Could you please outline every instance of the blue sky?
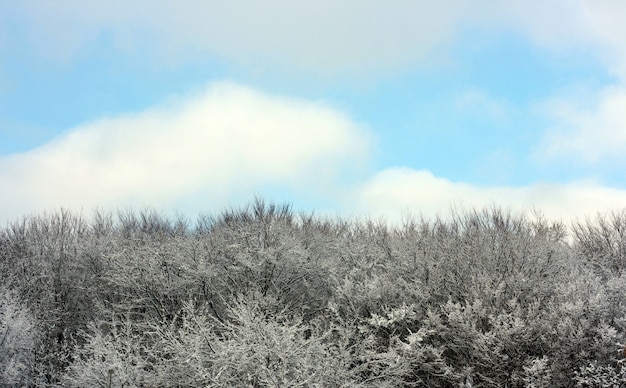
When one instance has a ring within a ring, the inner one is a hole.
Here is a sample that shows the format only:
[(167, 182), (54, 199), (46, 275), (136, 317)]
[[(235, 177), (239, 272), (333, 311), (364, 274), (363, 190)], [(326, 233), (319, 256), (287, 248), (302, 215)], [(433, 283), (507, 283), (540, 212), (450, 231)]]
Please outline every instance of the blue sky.
[(522, 1), (500, 2), (487, 0), (401, 1), (180, 1), (17, 1), (0, 3), (0, 223), (28, 214), (64, 207), (84, 211), (150, 206), (163, 211), (194, 215), (248, 202), (255, 194), (321, 213), (401, 219), (406, 213), (445, 214), (452, 205), (484, 207), (495, 204), (514, 209), (540, 208), (547, 216), (565, 221), (626, 206), (626, 46), (625, 3), (621, 1)]

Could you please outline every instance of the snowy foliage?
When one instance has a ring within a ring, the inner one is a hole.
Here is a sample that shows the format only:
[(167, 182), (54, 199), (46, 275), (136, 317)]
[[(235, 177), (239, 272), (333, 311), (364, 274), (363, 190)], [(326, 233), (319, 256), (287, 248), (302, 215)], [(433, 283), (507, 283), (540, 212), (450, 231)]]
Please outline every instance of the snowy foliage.
[(15, 293), (4, 288), (0, 288), (0, 386), (13, 386), (26, 385), (32, 382), (31, 377), (35, 339), (35, 334), (34, 319), (27, 308), (18, 299)]
[(612, 386), (624, 380), (619, 351), (626, 338), (626, 275), (623, 270), (625, 212), (567, 227), (535, 215), (512, 214), (497, 208), (460, 212), (448, 219), (410, 220), (400, 227), (390, 227), (381, 222), (330, 220), (292, 212), (289, 206), (269, 204), (259, 199), (246, 208), (228, 210), (217, 216), (201, 216), (195, 224), (183, 218), (168, 219), (151, 210), (80, 216), (64, 211), (25, 218), (0, 231), (0, 288), (0, 357), (3, 385), (101, 387), (243, 386), (260, 387), (287, 386), (570, 387)]

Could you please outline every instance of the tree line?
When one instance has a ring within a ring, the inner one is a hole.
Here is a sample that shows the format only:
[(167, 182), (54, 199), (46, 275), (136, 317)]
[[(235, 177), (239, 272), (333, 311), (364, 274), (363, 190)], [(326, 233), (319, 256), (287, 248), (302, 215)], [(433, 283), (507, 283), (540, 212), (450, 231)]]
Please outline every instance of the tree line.
[(295, 212), (290, 205), (270, 203), (258, 198), (245, 207), (227, 209), (216, 215), (203, 215), (193, 221), (180, 217), (168, 218), (153, 210), (83, 215), (64, 210), (25, 217), (0, 230), (0, 386), (141, 387), (247, 386), (252, 387), (574, 387), (622, 386), (626, 380), (622, 351), (626, 328), (626, 212), (616, 212), (568, 225), (546, 219), (538, 213), (515, 213), (497, 207), (458, 211), (447, 218), (409, 219), (397, 227), (379, 221), (330, 218)]

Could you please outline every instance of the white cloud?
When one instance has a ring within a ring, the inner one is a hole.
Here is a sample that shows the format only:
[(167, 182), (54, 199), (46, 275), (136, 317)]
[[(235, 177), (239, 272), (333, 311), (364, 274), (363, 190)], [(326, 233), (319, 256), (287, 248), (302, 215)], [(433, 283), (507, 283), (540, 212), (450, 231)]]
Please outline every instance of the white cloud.
[(556, 122), (555, 127), (547, 132), (543, 141), (536, 152), (538, 156), (549, 160), (564, 157), (569, 159), (587, 163), (595, 163), (603, 161), (616, 159), (624, 161), (626, 152), (626, 87), (609, 87), (596, 95), (578, 100), (574, 97), (556, 97), (545, 102), (543, 109)]
[(579, 182), (562, 185), (554, 184), (541, 184), (519, 187), (478, 186), (437, 177), (425, 170), (418, 171), (408, 168), (391, 168), (380, 172), (374, 176), (357, 190), (352, 210), (354, 214), (386, 218), (393, 222), (398, 222), (408, 215), (432, 217), (436, 215), (447, 216), (452, 206), (464, 208), (482, 208), (494, 205), (509, 208), (515, 211), (528, 211), (538, 208), (547, 218), (568, 222), (577, 218), (583, 219), (587, 216), (592, 216), (599, 212), (615, 209), (621, 209), (626, 201), (626, 191), (604, 187), (588, 182)]
[[(143, 58), (185, 62), (197, 54), (208, 54), (246, 66), (264, 66), (326, 72), (385, 70), (427, 62), (468, 25), (488, 29), (517, 29), (538, 44), (553, 50), (583, 48), (600, 57), (612, 72), (626, 82), (626, 24), (622, 21), (626, 6), (622, 0), (492, 1), (488, 0), (402, 1), (302, 1), (272, 0), (260, 2), (214, 1), (169, 2), (156, 0), (118, 1), (28, 1), (0, 3), (0, 24), (25, 25), (32, 42), (45, 56), (68, 61), (103, 33), (112, 37), (119, 49)], [(314, 103), (273, 97), (232, 85), (221, 85), (194, 99), (181, 101), (176, 108), (157, 108), (142, 113), (93, 122), (72, 130), (56, 141), (31, 152), (0, 158), (1, 214), (8, 217), (53, 206), (81, 204), (86, 207), (135, 203), (170, 203), (191, 193), (209, 193), (208, 202), (268, 182), (337, 189), (330, 175), (364, 154), (363, 133), (341, 113)], [(588, 183), (523, 187), (481, 187), (449, 181), (424, 171), (391, 168), (376, 175), (361, 187), (356, 202), (360, 210), (395, 216), (408, 207), (428, 212), (445, 211), (452, 202), (480, 206), (495, 202), (513, 206), (539, 206), (549, 215), (567, 217), (625, 201), (624, 192)], [(589, 162), (621, 154), (626, 147), (626, 87), (616, 86), (581, 105), (568, 98), (554, 98), (546, 108), (559, 124), (546, 137), (540, 152), (550, 157), (572, 156)], [(469, 93), (458, 101), (461, 107), (479, 108), (498, 117), (503, 106), (482, 93)]]
[(482, 186), (447, 180), (424, 170), (419, 171), (408, 168), (389, 168), (350, 188), (339, 176), (355, 178), (351, 172), (366, 160), (370, 141), (367, 133), (340, 112), (319, 103), (267, 95), (245, 87), (228, 83), (219, 83), (192, 97), (173, 100), (168, 104), (138, 113), (98, 120), (75, 128), (50, 143), (28, 152), (0, 158), (0, 211), (2, 222), (29, 213), (61, 207), (90, 209), (150, 205), (163, 209), (171, 208), (182, 209), (191, 213), (222, 208), (233, 199), (248, 199), (260, 188), (274, 185), (328, 204), (342, 214), (381, 216), (397, 222), (409, 211), (426, 215), (444, 214), (454, 205), (479, 208), (495, 204), (518, 210), (536, 207), (549, 217), (570, 220), (626, 204), (626, 191), (604, 187), (591, 182), (576, 182), (569, 184), (538, 184), (524, 187)]
[(223, 83), (212, 86), (203, 94), (140, 113), (100, 120), (77, 127), (52, 142), (29, 152), (0, 158), (0, 185), (3, 189), (0, 200), (0, 214), (9, 219), (23, 214), (58, 207), (83, 208), (140, 205), (190, 207), (184, 202), (190, 197), (203, 196), (203, 204), (196, 204), (198, 209), (222, 205), (237, 194), (248, 193), (266, 184), (285, 185), (289, 188), (323, 192), (334, 185), (336, 175), (364, 160), (368, 144), (367, 135), (342, 114), (321, 104), (299, 100), (269, 96), (238, 85)]
[(150, 52), (149, 60), (184, 61), (199, 53), (207, 53), (248, 66), (266, 65), (326, 72), (391, 69), (430, 61), (467, 26), (490, 30), (515, 29), (528, 36), (536, 43), (551, 49), (588, 48), (593, 55), (600, 55), (609, 67), (626, 78), (626, 24), (622, 22), (626, 9), (626, 3), (620, 0), (493, 1), (489, 0), (394, 1), (358, 0), (333, 1), (329, 0), (309, 1), (267, 0), (262, 2), (217, 0), (213, 1), (190, 0), (175, 2), (158, 0), (116, 1), (94, 0), (88, 2), (75, 0), (55, 1), (29, 0), (0, 4), (0, 16), (13, 25), (25, 25), (32, 42), (45, 55), (66, 61), (104, 32), (113, 37), (119, 49), (144, 56)]
[(63, 1), (51, 2), (33, 0), (4, 6), (3, 14), (7, 20), (19, 21), (27, 27), (32, 43), (46, 56), (61, 61), (69, 59), (83, 47), (91, 43), (103, 32), (113, 37), (119, 49), (157, 56), (162, 61), (185, 61), (200, 53), (206, 53), (247, 66), (278, 66), (318, 72), (333, 72), (394, 68), (421, 60), (431, 60), (434, 51), (443, 43), (450, 41), (457, 31), (461, 20), (473, 13), (468, 0), (444, 1), (399, 1), (393, 2), (348, 0), (339, 2), (330, 0), (304, 1), (271, 0), (262, 2), (218, 0), (209, 2), (192, 0), (176, 2), (154, 0), (129, 2), (96, 0), (88, 1)]

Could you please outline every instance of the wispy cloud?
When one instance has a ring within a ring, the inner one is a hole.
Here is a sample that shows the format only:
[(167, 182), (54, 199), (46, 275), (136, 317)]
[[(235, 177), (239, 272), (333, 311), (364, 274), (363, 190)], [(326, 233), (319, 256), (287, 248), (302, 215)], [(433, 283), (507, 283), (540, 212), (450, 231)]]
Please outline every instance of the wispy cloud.
[(504, 2), (499, 5), (507, 16), (500, 19), (509, 23), (511, 27), (517, 28), (530, 38), (537, 44), (551, 49), (564, 50), (575, 48), (581, 50), (586, 50), (587, 55), (594, 55), (600, 58), (614, 74), (626, 81), (626, 42), (622, 37), (626, 35), (626, 25), (623, 21), (622, 15), (626, 14), (626, 3), (619, 0), (591, 1), (592, 0), (572, 1), (562, 0), (546, 2), (546, 1), (530, 1)]
[(502, 122), (508, 118), (508, 110), (506, 100), (498, 99), (479, 89), (467, 89), (458, 93), (454, 101), (455, 107), (462, 112), (467, 112), (485, 117), (496, 122)]
[(29, 152), (0, 158), (0, 215), (11, 218), (28, 212), (59, 207), (84, 208), (134, 205), (183, 206), (188, 197), (201, 194), (205, 204), (223, 204), (236, 194), (247, 193), (269, 183), (323, 193), (327, 188), (337, 186), (333, 181), (339, 173), (364, 160), (368, 146), (367, 135), (340, 112), (317, 103), (266, 95), (238, 85), (224, 83), (213, 85), (204, 93), (139, 113), (98, 120), (71, 130), (52, 142)]
[(607, 87), (599, 93), (581, 99), (570, 97), (557, 97), (547, 100), (543, 107), (544, 112), (554, 120), (554, 127), (548, 130), (542, 142), (537, 149), (537, 156), (548, 160), (561, 159), (587, 163), (609, 162), (617, 160), (625, 162), (626, 144), (626, 87)]

